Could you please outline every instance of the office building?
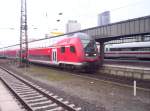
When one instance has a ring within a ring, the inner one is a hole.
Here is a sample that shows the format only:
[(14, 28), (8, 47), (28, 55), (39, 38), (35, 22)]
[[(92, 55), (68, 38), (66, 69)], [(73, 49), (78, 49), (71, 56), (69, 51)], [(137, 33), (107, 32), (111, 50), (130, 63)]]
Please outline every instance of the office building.
[(76, 31), (81, 30), (81, 24), (79, 23), (75, 20), (69, 20), (67, 24), (66, 25), (66, 33), (72, 32)]
[(105, 12), (98, 14), (98, 26), (105, 25), (109, 24), (110, 22), (110, 11), (105, 11)]

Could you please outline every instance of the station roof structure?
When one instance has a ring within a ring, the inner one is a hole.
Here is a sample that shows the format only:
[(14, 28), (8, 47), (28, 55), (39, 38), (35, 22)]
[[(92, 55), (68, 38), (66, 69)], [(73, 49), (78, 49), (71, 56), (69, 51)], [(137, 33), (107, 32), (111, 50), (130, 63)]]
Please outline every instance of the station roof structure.
[(118, 38), (134, 36), (139, 35), (143, 35), (150, 34), (150, 16), (144, 16), (146, 17), (142, 17), (128, 20), (119, 22), (106, 25), (99, 26), (95, 27), (82, 30), (78, 31), (81, 32), (83, 32), (88, 34), (92, 36), (93, 37), (98, 41), (105, 41), (103, 42), (113, 40)]

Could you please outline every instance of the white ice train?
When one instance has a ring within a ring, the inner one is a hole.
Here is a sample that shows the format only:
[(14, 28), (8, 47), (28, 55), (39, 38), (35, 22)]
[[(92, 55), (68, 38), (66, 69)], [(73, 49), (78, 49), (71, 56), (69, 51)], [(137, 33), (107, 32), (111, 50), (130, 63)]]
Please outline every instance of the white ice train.
[(135, 42), (127, 43), (115, 44), (111, 44), (105, 45), (105, 58), (128, 58), (143, 59), (150, 59), (150, 41), (146, 42)]

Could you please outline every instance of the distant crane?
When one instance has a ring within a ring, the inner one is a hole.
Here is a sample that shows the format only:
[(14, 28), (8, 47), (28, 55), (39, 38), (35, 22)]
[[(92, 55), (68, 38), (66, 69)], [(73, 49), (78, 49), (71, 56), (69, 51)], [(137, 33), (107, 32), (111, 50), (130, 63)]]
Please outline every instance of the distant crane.
[(22, 67), (24, 66), (24, 63), (27, 67), (28, 65), (28, 36), (27, 32), (28, 28), (27, 23), (27, 9), (26, 0), (21, 0), (21, 10), (20, 25), (20, 45), (19, 60), (19, 66)]

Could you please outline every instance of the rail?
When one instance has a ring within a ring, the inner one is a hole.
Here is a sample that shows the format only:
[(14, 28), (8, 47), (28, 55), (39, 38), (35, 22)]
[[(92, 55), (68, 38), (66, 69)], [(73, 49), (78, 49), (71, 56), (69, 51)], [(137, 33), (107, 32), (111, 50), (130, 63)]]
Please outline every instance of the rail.
[(29, 111), (43, 111), (47, 110), (56, 111), (62, 110), (61, 111), (79, 111), (82, 109), (79, 107), (75, 106), (75, 105), (70, 103), (67, 101), (63, 100), (63, 98), (61, 98), (54, 94), (27, 80), (18, 75), (13, 73), (6, 69), (2, 67), (0, 67), (4, 72), (6, 74), (0, 74), (0, 77), (2, 81), (10, 90), (20, 102), (24, 107), (26, 109)]

